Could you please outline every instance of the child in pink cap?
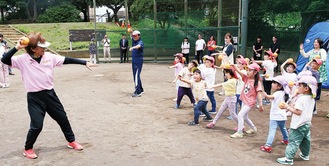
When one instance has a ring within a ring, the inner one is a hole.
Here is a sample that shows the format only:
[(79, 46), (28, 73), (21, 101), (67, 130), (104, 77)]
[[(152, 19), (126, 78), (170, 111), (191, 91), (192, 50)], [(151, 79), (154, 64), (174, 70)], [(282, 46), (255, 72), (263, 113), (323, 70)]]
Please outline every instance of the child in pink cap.
[[(179, 84), (180, 84), (180, 80), (178, 79), (178, 75), (181, 70), (183, 69), (184, 65), (183, 59), (181, 58), (183, 58), (183, 54), (182, 53), (178, 53), (174, 55), (175, 59), (174, 60), (174, 65), (168, 67), (169, 69), (173, 69), (174, 67), (175, 71), (174, 73), (175, 77), (175, 81), (174, 79), (173, 83), (176, 83), (176, 93), (178, 92)], [(175, 99), (172, 100), (175, 102), (177, 101), (177, 96)]]
[[(68, 147), (77, 150), (82, 150), (83, 148), (79, 143), (75, 141), (75, 137), (63, 106), (56, 94), (54, 90), (54, 67), (63, 65), (64, 64), (79, 64), (84, 65), (88, 68), (95, 66), (97, 66), (83, 60), (56, 55), (49, 52), (45, 52), (45, 49), (51, 44), (45, 40), (41, 33), (30, 33), (28, 36), (29, 42), (26, 46), (22, 44), (20, 39), (15, 47), (5, 54), (1, 60), (4, 63), (12, 67), (19, 69), (21, 73), (24, 86), (27, 93), (28, 111), (31, 119), (30, 126), (25, 144), (25, 148), (23, 152), (23, 155), (31, 159), (37, 158), (36, 154), (32, 149), (35, 142), (42, 129), (45, 115), (47, 113), (58, 123), (61, 128), (68, 143)], [(13, 56), (18, 50), (25, 48), (26, 53), (17, 56)]]
[(248, 134), (252, 134), (257, 132), (257, 128), (256, 127), (250, 119), (249, 120), (248, 114), (251, 108), (255, 107), (256, 103), (256, 98), (257, 98), (260, 105), (259, 106), (259, 111), (263, 113), (262, 96), (262, 85), (261, 87), (259, 72), (260, 68), (258, 64), (254, 63), (253, 63), (248, 66), (248, 69), (247, 74), (242, 73), (239, 68), (238, 68), (234, 65), (232, 65), (237, 72), (242, 76), (242, 79), (244, 83), (244, 88), (241, 94), (240, 98), (243, 102), (242, 107), (239, 113), (238, 114), (238, 128), (237, 132), (230, 136), (232, 138), (243, 138), (243, 132), (244, 120), (250, 127), (251, 128), (245, 132)]
[(267, 99), (271, 101), (270, 117), (269, 126), (269, 133), (267, 139), (266, 144), (260, 147), (260, 150), (271, 153), (272, 148), (272, 144), (275, 137), (275, 132), (276, 134), (277, 127), (279, 127), (283, 137), (283, 140), (281, 140), (282, 145), (283, 144), (288, 144), (288, 133), (286, 127), (286, 122), (287, 118), (286, 114), (286, 110), (279, 107), (281, 102), (287, 102), (289, 98), (289, 88), (288, 83), (285, 79), (284, 76), (278, 76), (273, 78), (272, 83), (271, 85), (274, 92), (272, 95), (268, 95), (267, 93), (263, 93), (263, 96)]

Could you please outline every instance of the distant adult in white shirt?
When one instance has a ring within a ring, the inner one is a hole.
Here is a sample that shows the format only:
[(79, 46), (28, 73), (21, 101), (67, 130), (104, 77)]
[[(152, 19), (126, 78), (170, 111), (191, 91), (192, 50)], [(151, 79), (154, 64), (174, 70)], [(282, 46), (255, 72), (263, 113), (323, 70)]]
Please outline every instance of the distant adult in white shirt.
[(107, 35), (105, 35), (102, 41), (103, 46), (104, 58), (104, 62), (107, 63), (111, 63), (111, 59), (110, 48), (110, 40)]
[(204, 51), (206, 47), (206, 43), (205, 43), (204, 39), (203, 39), (201, 34), (198, 34), (198, 39), (195, 44), (195, 52), (196, 50), (195, 60), (197, 60), (200, 65), (202, 63), (203, 51)]
[(185, 57), (186, 61), (184, 63), (188, 64), (189, 63), (189, 59), (190, 45), (189, 40), (188, 42), (188, 37), (185, 37), (183, 42), (182, 42), (181, 46), (183, 57)]

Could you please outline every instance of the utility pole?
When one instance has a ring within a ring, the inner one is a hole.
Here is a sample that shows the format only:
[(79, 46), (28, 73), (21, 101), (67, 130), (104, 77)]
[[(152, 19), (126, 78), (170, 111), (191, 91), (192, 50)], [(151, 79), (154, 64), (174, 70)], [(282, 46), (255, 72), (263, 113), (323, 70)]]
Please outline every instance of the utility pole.
[(218, 23), (217, 27), (218, 25), (217, 38), (218, 44), (217, 44), (218, 46), (221, 42), (219, 41), (222, 41), (221, 28), (222, 24), (221, 26), (222, 18), (222, 0), (218, 0)]
[(156, 31), (157, 25), (156, 27), (157, 19), (157, 4), (156, 0), (154, 0), (154, 61), (156, 64), (157, 60), (157, 53), (156, 46), (157, 48), (157, 43), (156, 38), (157, 40), (156, 35)]
[(248, 22), (248, 0), (242, 0), (242, 16), (241, 33), (241, 54), (245, 56), (247, 55), (246, 49), (247, 45), (247, 38)]
[(96, 25), (96, 0), (93, 0), (93, 4), (94, 14), (94, 34), (96, 45), (96, 51), (97, 49), (96, 54), (96, 62), (99, 63), (98, 48), (97, 40)]

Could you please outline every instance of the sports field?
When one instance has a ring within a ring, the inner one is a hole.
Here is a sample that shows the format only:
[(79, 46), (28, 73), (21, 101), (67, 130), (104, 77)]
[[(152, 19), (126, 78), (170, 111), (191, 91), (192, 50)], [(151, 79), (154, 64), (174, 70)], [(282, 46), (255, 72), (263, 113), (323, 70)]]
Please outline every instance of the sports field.
[[(19, 71), (14, 69), (15, 76), (10, 76), (11, 88), (0, 89), (1, 98), (0, 103), (0, 166), (16, 165), (103, 165), (128, 166), (133, 165), (162, 166), (175, 165), (180, 166), (184, 165), (193, 166), (218, 165), (277, 165), (276, 158), (284, 156), (285, 146), (280, 144), (281, 135), (278, 130), (271, 154), (260, 151), (259, 147), (265, 143), (268, 131), (269, 113), (269, 106), (265, 106), (265, 111), (261, 113), (254, 109), (248, 115), (258, 128), (258, 134), (246, 136), (242, 139), (233, 139), (228, 136), (234, 133), (233, 129), (237, 125), (232, 121), (227, 119), (228, 111), (226, 111), (213, 130), (204, 128), (208, 122), (201, 122), (201, 126), (188, 126), (187, 123), (193, 119), (193, 109), (187, 97), (183, 98), (181, 109), (174, 109), (175, 104), (172, 100), (175, 96), (175, 84), (171, 83), (174, 78), (174, 71), (167, 68), (170, 64), (161, 64), (145, 63), (141, 76), (145, 93), (140, 98), (132, 98), (131, 95), (134, 90), (133, 78), (130, 63), (106, 63), (94, 68), (92, 72), (80, 65), (66, 65), (55, 70), (55, 90), (65, 108), (77, 139), (84, 147), (84, 151), (75, 151), (66, 147), (66, 141), (58, 125), (46, 114), (43, 130), (34, 146), (34, 150), (38, 154), (38, 158), (33, 160), (23, 157), (22, 153), (27, 132), (29, 128), (29, 116), (27, 111), (26, 94), (21, 79)], [(298, 156), (299, 150), (294, 160), (295, 165), (329, 165), (329, 119), (324, 117), (328, 112), (328, 97), (323, 95), (318, 103), (318, 114), (313, 117), (312, 138), (310, 161), (302, 161)], [(215, 95), (218, 109), (224, 97), (218, 95), (219, 89), (215, 89)], [(217, 83), (223, 79), (219, 70), (216, 75)], [(290, 119), (287, 124), (289, 128)]]

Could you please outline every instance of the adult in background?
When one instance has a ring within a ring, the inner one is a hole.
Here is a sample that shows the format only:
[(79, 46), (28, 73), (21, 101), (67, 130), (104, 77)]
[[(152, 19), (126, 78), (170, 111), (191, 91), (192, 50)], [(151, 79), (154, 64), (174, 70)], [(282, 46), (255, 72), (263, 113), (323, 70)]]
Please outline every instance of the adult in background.
[(102, 40), (103, 48), (104, 58), (104, 62), (107, 63), (111, 63), (111, 59), (110, 48), (110, 40), (106, 34)]
[[(5, 48), (5, 52), (7, 52), (9, 48), (6, 41), (2, 38), (4, 37), (1, 33), (0, 35), (0, 44)], [(12, 71), (11, 67), (8, 66), (9, 75), (14, 75), (14, 73)]]
[(182, 42), (181, 46), (183, 57), (185, 57), (186, 61), (185, 63), (188, 64), (189, 62), (189, 58), (190, 44), (188, 40), (188, 37), (185, 37), (183, 42)]
[(127, 56), (128, 40), (126, 38), (125, 34), (122, 34), (122, 40), (121, 38), (119, 43), (120, 49), (120, 63), (128, 61), (127, 60)]
[(211, 56), (211, 54), (215, 52), (216, 48), (217, 47), (213, 47), (216, 46), (216, 41), (214, 37), (215, 36), (210, 36), (210, 38), (208, 42), (207, 43), (208, 55)]
[(318, 58), (322, 60), (322, 64), (319, 69), (320, 76), (320, 80), (318, 84), (317, 93), (315, 100), (320, 100), (322, 83), (326, 81), (328, 77), (327, 76), (328, 74), (326, 69), (326, 65), (327, 53), (325, 49), (323, 49), (323, 40), (319, 38), (316, 38), (314, 41), (313, 45), (313, 49), (307, 52), (307, 53), (305, 52), (303, 44), (300, 44), (300, 52), (303, 57), (308, 58), (309, 58), (309, 62), (313, 60), (313, 58)]
[(227, 54), (223, 57), (222, 64), (228, 64), (226, 63), (233, 64), (234, 64), (234, 57), (233, 53), (234, 55), (233, 39), (232, 35), (229, 33), (227, 33), (224, 38), (225, 42), (225, 44), (223, 48), (223, 53)]
[(135, 90), (132, 96), (133, 97), (140, 97), (144, 91), (142, 86), (142, 82), (140, 76), (142, 70), (143, 62), (143, 56), (144, 44), (142, 40), (141, 39), (140, 32), (136, 30), (134, 31), (133, 31), (131, 35), (132, 39), (132, 47), (128, 48), (130, 49), (128, 50), (132, 52), (132, 63), (133, 77), (135, 85)]
[(279, 64), (278, 57), (279, 57), (280, 51), (281, 50), (280, 45), (277, 40), (277, 38), (278, 37), (274, 36), (272, 38), (272, 43), (270, 44), (269, 51), (270, 51), (274, 54), (276, 53), (278, 56), (276, 56), (276, 61), (278, 64), (275, 68), (275, 72), (278, 72), (278, 69), (280, 65)]
[(206, 46), (206, 44), (201, 34), (198, 34), (198, 39), (195, 44), (195, 52), (196, 50), (195, 60), (197, 60), (200, 65), (202, 62), (203, 52)]
[[(72, 129), (63, 106), (54, 90), (54, 69), (57, 65), (59, 67), (65, 64), (79, 64), (84, 65), (89, 68), (97, 65), (85, 61), (53, 54), (49, 52), (45, 52), (45, 49), (50, 45), (41, 34), (33, 32), (28, 35), (29, 42), (26, 46), (21, 44), (22, 39), (17, 42), (16, 46), (6, 53), (1, 60), (4, 63), (20, 70), (24, 86), (27, 93), (27, 98), (28, 110), (30, 117), (30, 128), (28, 132), (23, 153), (27, 158), (34, 159), (38, 157), (32, 148), (42, 130), (44, 120), (46, 113), (58, 123), (65, 137), (68, 142), (67, 147), (77, 150), (82, 150), (83, 148), (79, 143), (75, 141), (75, 136)], [(12, 56), (20, 49), (25, 49), (26, 52), (20, 55)]]
[(262, 37), (258, 36), (255, 43), (253, 45), (253, 51), (254, 51), (253, 55), (253, 59), (256, 60), (261, 60), (263, 49), (263, 45), (261, 39), (261, 38)]

